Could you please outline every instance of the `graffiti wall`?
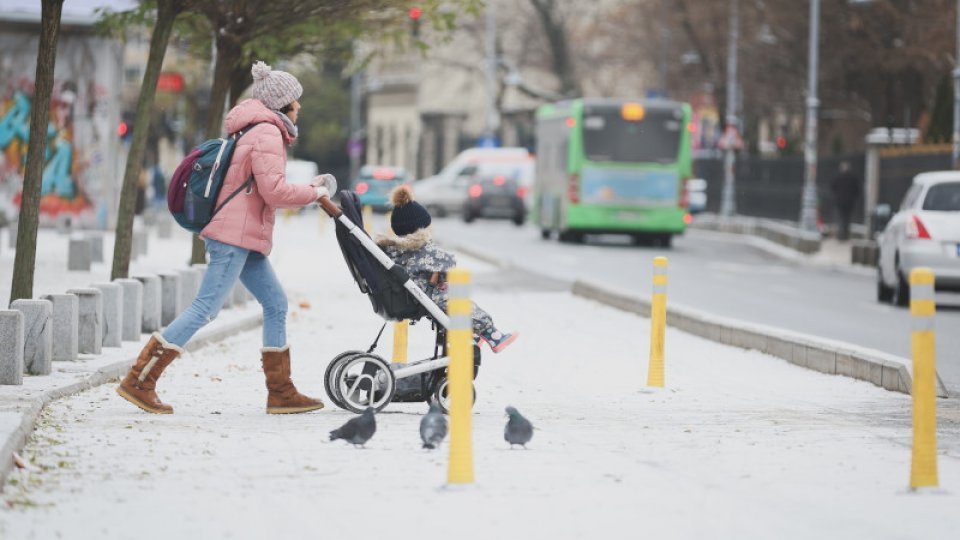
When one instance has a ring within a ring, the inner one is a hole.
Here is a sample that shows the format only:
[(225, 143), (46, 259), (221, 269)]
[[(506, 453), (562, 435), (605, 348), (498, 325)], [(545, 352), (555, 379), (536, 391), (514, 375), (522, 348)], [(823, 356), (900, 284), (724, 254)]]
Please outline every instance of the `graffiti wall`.
[[(120, 117), (120, 94), (122, 71), (122, 46), (118, 42), (94, 36), (89, 28), (68, 27), (63, 28), (59, 39), (49, 122), (44, 136), (47, 140), (42, 177), (41, 215), (48, 219), (63, 214), (88, 216), (110, 213), (116, 199), (120, 145), (116, 133)], [(0, 34), (0, 209), (9, 215), (15, 215), (19, 206), (29, 135), (30, 112), (33, 105), (34, 81), (39, 28), (33, 24), (3, 22), (4, 29)]]

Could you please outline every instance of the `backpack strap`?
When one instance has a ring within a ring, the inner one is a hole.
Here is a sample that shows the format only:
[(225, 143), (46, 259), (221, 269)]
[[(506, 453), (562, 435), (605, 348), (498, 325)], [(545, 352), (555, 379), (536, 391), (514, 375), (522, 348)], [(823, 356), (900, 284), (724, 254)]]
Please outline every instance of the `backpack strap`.
[[(253, 173), (251, 172), (250, 177), (238, 188), (234, 191), (219, 205), (214, 209), (211, 215), (211, 219), (231, 200), (244, 190), (252, 186), (255, 180)], [(264, 122), (257, 122), (246, 126), (242, 129), (232, 134), (235, 144), (242, 136), (250, 131), (254, 127)]]

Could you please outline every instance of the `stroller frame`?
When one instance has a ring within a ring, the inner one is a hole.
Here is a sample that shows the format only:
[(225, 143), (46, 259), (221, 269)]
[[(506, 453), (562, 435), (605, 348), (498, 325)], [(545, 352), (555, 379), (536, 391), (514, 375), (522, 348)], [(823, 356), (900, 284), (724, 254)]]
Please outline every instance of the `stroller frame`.
[[(340, 354), (331, 361), (324, 376), (325, 388), (329, 397), (337, 406), (358, 413), (370, 405), (379, 411), (392, 402), (436, 402), (445, 412), (448, 408), (446, 369), (450, 362), (446, 348), (446, 331), (449, 325), (449, 317), (409, 276), (404, 268), (395, 263), (364, 231), (357, 196), (352, 191), (341, 191), (340, 195), (342, 210), (325, 196), (319, 200), (320, 207), (336, 221), (338, 241), (349, 269), (362, 292), (369, 296), (375, 311), (386, 320), (368, 350), (351, 350)], [(391, 364), (373, 353), (388, 322), (409, 319), (411, 325), (424, 316), (430, 320), (435, 333), (433, 356), (406, 364)], [(480, 361), (480, 350), (474, 342), (474, 379), (478, 372)], [(362, 247), (362, 252), (373, 257), (378, 268), (366, 261), (364, 256), (347, 243)]]

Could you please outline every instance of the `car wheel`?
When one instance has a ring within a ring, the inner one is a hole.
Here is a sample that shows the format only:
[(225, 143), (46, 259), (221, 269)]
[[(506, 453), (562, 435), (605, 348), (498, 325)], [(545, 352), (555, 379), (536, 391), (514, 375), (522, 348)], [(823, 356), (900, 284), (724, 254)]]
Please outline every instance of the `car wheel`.
[(893, 303), (897, 306), (904, 307), (908, 306), (910, 302), (910, 294), (909, 283), (898, 267), (896, 271), (897, 277), (896, 284), (893, 290), (892, 299)]
[(584, 240), (584, 236), (582, 233), (570, 231), (561, 231), (558, 235), (558, 241), (565, 243), (582, 243)]
[(517, 226), (521, 226), (523, 225), (525, 221), (525, 217), (523, 213), (518, 213), (520, 214), (515, 215), (512, 221)]
[(878, 265), (877, 282), (877, 300), (884, 303), (891, 302), (893, 298), (894, 289), (886, 285), (883, 280), (882, 273)]
[(542, 228), (540, 232), (541, 236), (541, 239), (545, 240), (549, 240), (551, 237), (552, 232), (550, 229)]
[(476, 215), (473, 213), (465, 210), (463, 214), (463, 221), (466, 223), (471, 223), (476, 219)]

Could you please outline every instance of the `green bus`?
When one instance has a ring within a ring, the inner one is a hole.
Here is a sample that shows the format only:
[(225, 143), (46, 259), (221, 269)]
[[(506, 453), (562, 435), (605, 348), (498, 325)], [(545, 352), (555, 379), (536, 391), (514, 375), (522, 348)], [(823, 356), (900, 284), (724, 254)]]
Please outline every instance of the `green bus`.
[(651, 243), (670, 247), (673, 235), (683, 233), (691, 218), (687, 210), (685, 183), (692, 174), (690, 127), (691, 110), (689, 104), (659, 99), (633, 101), (608, 99), (577, 99), (540, 106), (536, 116), (537, 155), (534, 194), (534, 222), (539, 224), (543, 238), (548, 240), (555, 231), (561, 242), (582, 242), (586, 234), (628, 234), (636, 244)]

